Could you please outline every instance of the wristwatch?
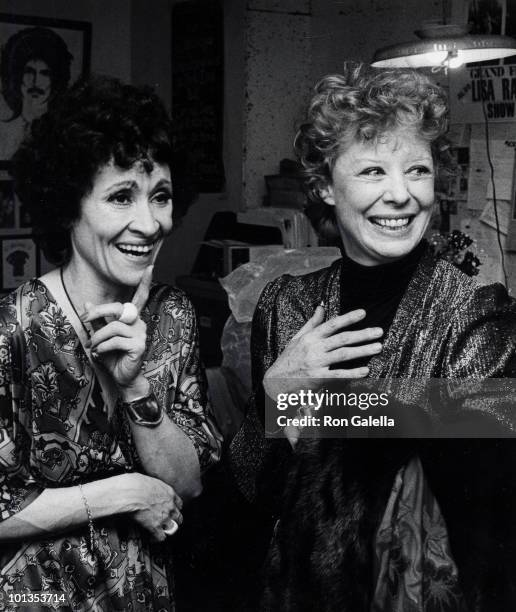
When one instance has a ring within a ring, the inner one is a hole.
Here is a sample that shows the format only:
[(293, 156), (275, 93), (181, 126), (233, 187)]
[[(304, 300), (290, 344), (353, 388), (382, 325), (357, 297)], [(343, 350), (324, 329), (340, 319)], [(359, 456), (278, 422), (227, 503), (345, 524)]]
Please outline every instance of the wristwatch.
[(152, 428), (158, 426), (163, 420), (164, 416), (164, 412), (158, 403), (153, 392), (151, 392), (147, 395), (129, 402), (120, 401), (121, 405), (132, 422), (138, 425)]

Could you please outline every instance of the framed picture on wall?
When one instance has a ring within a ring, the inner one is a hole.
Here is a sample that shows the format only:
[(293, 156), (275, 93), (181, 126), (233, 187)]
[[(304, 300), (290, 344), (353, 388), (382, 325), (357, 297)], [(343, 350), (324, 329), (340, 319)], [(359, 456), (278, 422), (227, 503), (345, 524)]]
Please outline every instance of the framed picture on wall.
[(451, 18), (452, 23), (467, 25), (469, 33), (475, 35), (491, 34), (498, 35), (505, 33), (505, 27), (507, 8), (507, 3), (511, 4), (512, 0), (453, 0)]
[(32, 225), (30, 215), (26, 207), (23, 206), (16, 194), (14, 188), (14, 183), (6, 171), (0, 170), (0, 239), (2, 235), (10, 236), (27, 234), (31, 232)]
[(20, 236), (0, 237), (2, 248), (2, 291), (8, 291), (17, 287), (21, 284), (30, 279), (39, 275), (39, 255), (37, 247), (30, 236)]
[(91, 48), (91, 24), (86, 22), (50, 19), (38, 17), (16, 16), (0, 13), (0, 168), (8, 168), (8, 163), (30, 126), (33, 120), (45, 113), (49, 104), (81, 76), (89, 73)]
[(0, 233), (7, 231), (8, 233), (16, 224), (16, 201), (12, 180), (0, 180)]

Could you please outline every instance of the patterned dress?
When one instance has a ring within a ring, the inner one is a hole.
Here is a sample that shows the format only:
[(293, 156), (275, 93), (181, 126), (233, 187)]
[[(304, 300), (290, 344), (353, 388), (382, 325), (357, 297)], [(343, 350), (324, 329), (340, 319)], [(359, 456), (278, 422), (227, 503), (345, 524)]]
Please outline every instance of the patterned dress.
[[(34, 278), (0, 303), (0, 519), (5, 520), (27, 506), (43, 489), (72, 486), (127, 472), (142, 471), (126, 417), (117, 409), (110, 415), (98, 380), (75, 331), (45, 284)], [(65, 594), (66, 604), (60, 608), (78, 611), (149, 611), (174, 609), (170, 558), (163, 546), (149, 543), (149, 535), (125, 514), (94, 522), (97, 532), (97, 552), (91, 553), (87, 526), (60, 536), (0, 545), (0, 610), (21, 610), (9, 603), (9, 593), (57, 592)], [(206, 389), (199, 362), (196, 321), (191, 304), (183, 293), (173, 287), (154, 285), (141, 316), (147, 324), (147, 344), (143, 370), (160, 405), (190, 439), (196, 449), (202, 470), (217, 460), (220, 452), (220, 437), (206, 410)], [(23, 314), (21, 323), (17, 319), (16, 298)], [(32, 603), (29, 610), (49, 609)]]

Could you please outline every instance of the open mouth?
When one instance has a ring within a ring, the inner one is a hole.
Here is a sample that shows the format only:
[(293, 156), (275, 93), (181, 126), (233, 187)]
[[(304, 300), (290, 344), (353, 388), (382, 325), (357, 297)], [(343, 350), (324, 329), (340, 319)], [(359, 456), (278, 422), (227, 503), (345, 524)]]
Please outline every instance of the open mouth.
[(371, 223), (380, 228), (389, 231), (401, 231), (409, 226), (415, 216), (413, 215), (409, 215), (401, 217), (370, 217), (369, 220)]
[(137, 257), (145, 257), (150, 255), (155, 247), (156, 243), (155, 242), (150, 244), (126, 244), (128, 243), (121, 244), (117, 244), (116, 247), (119, 251), (126, 255)]

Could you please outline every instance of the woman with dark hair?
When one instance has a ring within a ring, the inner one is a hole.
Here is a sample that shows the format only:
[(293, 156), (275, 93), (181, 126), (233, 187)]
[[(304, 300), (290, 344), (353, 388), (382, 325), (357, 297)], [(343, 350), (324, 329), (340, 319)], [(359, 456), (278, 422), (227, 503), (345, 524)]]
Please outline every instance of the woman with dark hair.
[(0, 590), (5, 602), (37, 605), (44, 599), (27, 599), (28, 594), (56, 595), (47, 602), (74, 610), (170, 610), (174, 608), (170, 559), (160, 544), (181, 525), (181, 503), (199, 494), (201, 472), (219, 457), (220, 438), (206, 410), (206, 389), (199, 362), (195, 317), (191, 304), (180, 290), (151, 282), (153, 264), (164, 239), (189, 204), (174, 176), (174, 196), (171, 175), (175, 171), (171, 143), (171, 126), (164, 107), (151, 90), (124, 85), (113, 79), (99, 79), (76, 84), (37, 122), (12, 161), (17, 194), (31, 213), (35, 238), (49, 260), (60, 267), (39, 278), (30, 280), (4, 299), (0, 307), (0, 517)]
[[(278, 522), (269, 556), (264, 609), (300, 611), (486, 611), (516, 608), (514, 573), (516, 483), (512, 466), (515, 460), (512, 440), (461, 440), (301, 439), (299, 427), (284, 428), (286, 440), (264, 440), (262, 407), (265, 392), (273, 398), (301, 379), (481, 379), (515, 375), (515, 305), (501, 285), (480, 286), (448, 261), (436, 258), (423, 238), (433, 212), (437, 175), (451, 165), (446, 136), (449, 111), (444, 93), (425, 76), (409, 70), (376, 70), (364, 65), (348, 64), (343, 75), (326, 76), (316, 87), (306, 122), (297, 136), (296, 147), (305, 170), (312, 202), (307, 211), (317, 229), (342, 245), (342, 258), (329, 267), (297, 278), (285, 275), (270, 283), (263, 292), (253, 319), (252, 352), (255, 393), (246, 421), (233, 442), (233, 463), (237, 480), (249, 498), (256, 497)], [(514, 411), (487, 398), (472, 405), (454, 404), (458, 415), (465, 413), (481, 428), (483, 423), (503, 433), (516, 431)], [(421, 385), (404, 386), (405, 402), (419, 411)]]

